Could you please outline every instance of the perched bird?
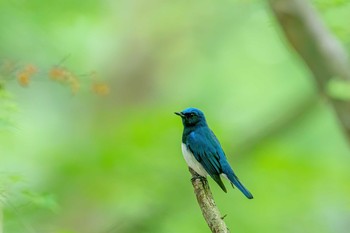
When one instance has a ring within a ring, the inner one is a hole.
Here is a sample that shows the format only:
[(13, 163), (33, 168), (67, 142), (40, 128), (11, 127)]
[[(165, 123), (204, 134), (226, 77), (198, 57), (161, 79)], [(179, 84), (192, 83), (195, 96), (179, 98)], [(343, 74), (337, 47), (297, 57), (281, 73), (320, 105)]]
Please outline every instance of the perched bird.
[(249, 199), (253, 198), (252, 194), (245, 188), (233, 171), (227, 160), (224, 152), (218, 140), (214, 134), (209, 128), (204, 115), (203, 112), (195, 108), (188, 108), (180, 112), (174, 112), (181, 117), (184, 128), (182, 138), (182, 153), (189, 167), (190, 167), (201, 176), (205, 177), (209, 174), (225, 193), (227, 192), (226, 188), (221, 179), (221, 175), (226, 178), (244, 194)]

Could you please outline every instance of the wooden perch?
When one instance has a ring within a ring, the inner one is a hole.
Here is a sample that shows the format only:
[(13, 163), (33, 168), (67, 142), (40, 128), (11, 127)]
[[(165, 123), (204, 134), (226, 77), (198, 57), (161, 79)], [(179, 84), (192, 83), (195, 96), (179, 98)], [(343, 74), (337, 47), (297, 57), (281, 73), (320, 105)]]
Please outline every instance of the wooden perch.
[[(309, 0), (269, 0), (270, 6), (286, 37), (290, 44), (297, 52), (309, 68), (315, 79), (321, 94), (325, 96), (333, 107), (335, 111), (340, 123), (350, 143), (350, 65), (348, 59), (347, 53), (340, 43), (324, 25), (320, 17), (312, 6)], [(331, 92), (334, 85), (338, 93)]]
[(203, 177), (196, 173), (193, 169), (189, 168), (190, 174), (191, 172), (192, 177), (191, 181), (194, 188), (194, 192), (203, 215), (209, 227), (213, 233), (228, 233), (230, 232), (225, 223), (221, 214), (214, 201), (207, 179)]

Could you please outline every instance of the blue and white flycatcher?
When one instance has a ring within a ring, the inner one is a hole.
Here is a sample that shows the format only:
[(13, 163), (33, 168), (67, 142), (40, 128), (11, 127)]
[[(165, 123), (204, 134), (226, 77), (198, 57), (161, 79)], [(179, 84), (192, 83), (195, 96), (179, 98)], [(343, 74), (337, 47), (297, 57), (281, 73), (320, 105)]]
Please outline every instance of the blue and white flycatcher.
[(205, 177), (209, 174), (225, 193), (227, 192), (226, 188), (221, 179), (221, 175), (226, 178), (244, 194), (247, 198), (252, 199), (253, 197), (251, 193), (245, 188), (233, 171), (218, 140), (214, 134), (209, 128), (204, 115), (203, 112), (195, 108), (188, 108), (180, 112), (174, 112), (181, 117), (184, 128), (182, 138), (182, 153), (189, 167), (190, 167), (201, 176)]

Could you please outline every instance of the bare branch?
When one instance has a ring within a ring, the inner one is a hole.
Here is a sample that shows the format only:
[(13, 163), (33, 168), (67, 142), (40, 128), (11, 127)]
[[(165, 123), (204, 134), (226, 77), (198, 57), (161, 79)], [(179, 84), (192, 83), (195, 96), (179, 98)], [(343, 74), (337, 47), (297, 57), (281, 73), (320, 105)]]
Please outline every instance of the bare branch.
[(332, 105), (347, 136), (350, 143), (350, 99), (348, 93), (344, 97), (330, 91), (330, 85), (335, 82), (341, 85), (343, 90), (350, 90), (350, 65), (348, 59), (347, 53), (340, 43), (324, 25), (321, 19), (309, 1), (305, 0), (269, 0), (269, 4), (282, 28), (284, 33), (290, 44), (298, 53), (310, 69), (318, 85), (320, 93), (326, 97)]
[(189, 168), (190, 174), (191, 172), (192, 177), (191, 181), (194, 188), (194, 192), (203, 215), (209, 227), (213, 233), (228, 233), (230, 232), (225, 223), (221, 214), (214, 201), (207, 179), (197, 174), (193, 169)]

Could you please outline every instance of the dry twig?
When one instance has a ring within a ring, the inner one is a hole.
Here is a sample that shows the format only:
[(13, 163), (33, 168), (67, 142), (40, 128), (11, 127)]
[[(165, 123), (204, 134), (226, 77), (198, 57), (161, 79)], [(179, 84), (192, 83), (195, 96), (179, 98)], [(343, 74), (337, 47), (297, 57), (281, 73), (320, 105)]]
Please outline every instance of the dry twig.
[(191, 172), (192, 177), (191, 181), (194, 188), (194, 192), (203, 215), (209, 227), (213, 233), (228, 233), (230, 232), (225, 223), (221, 214), (214, 201), (207, 179), (197, 174), (193, 169), (189, 168), (190, 174)]

